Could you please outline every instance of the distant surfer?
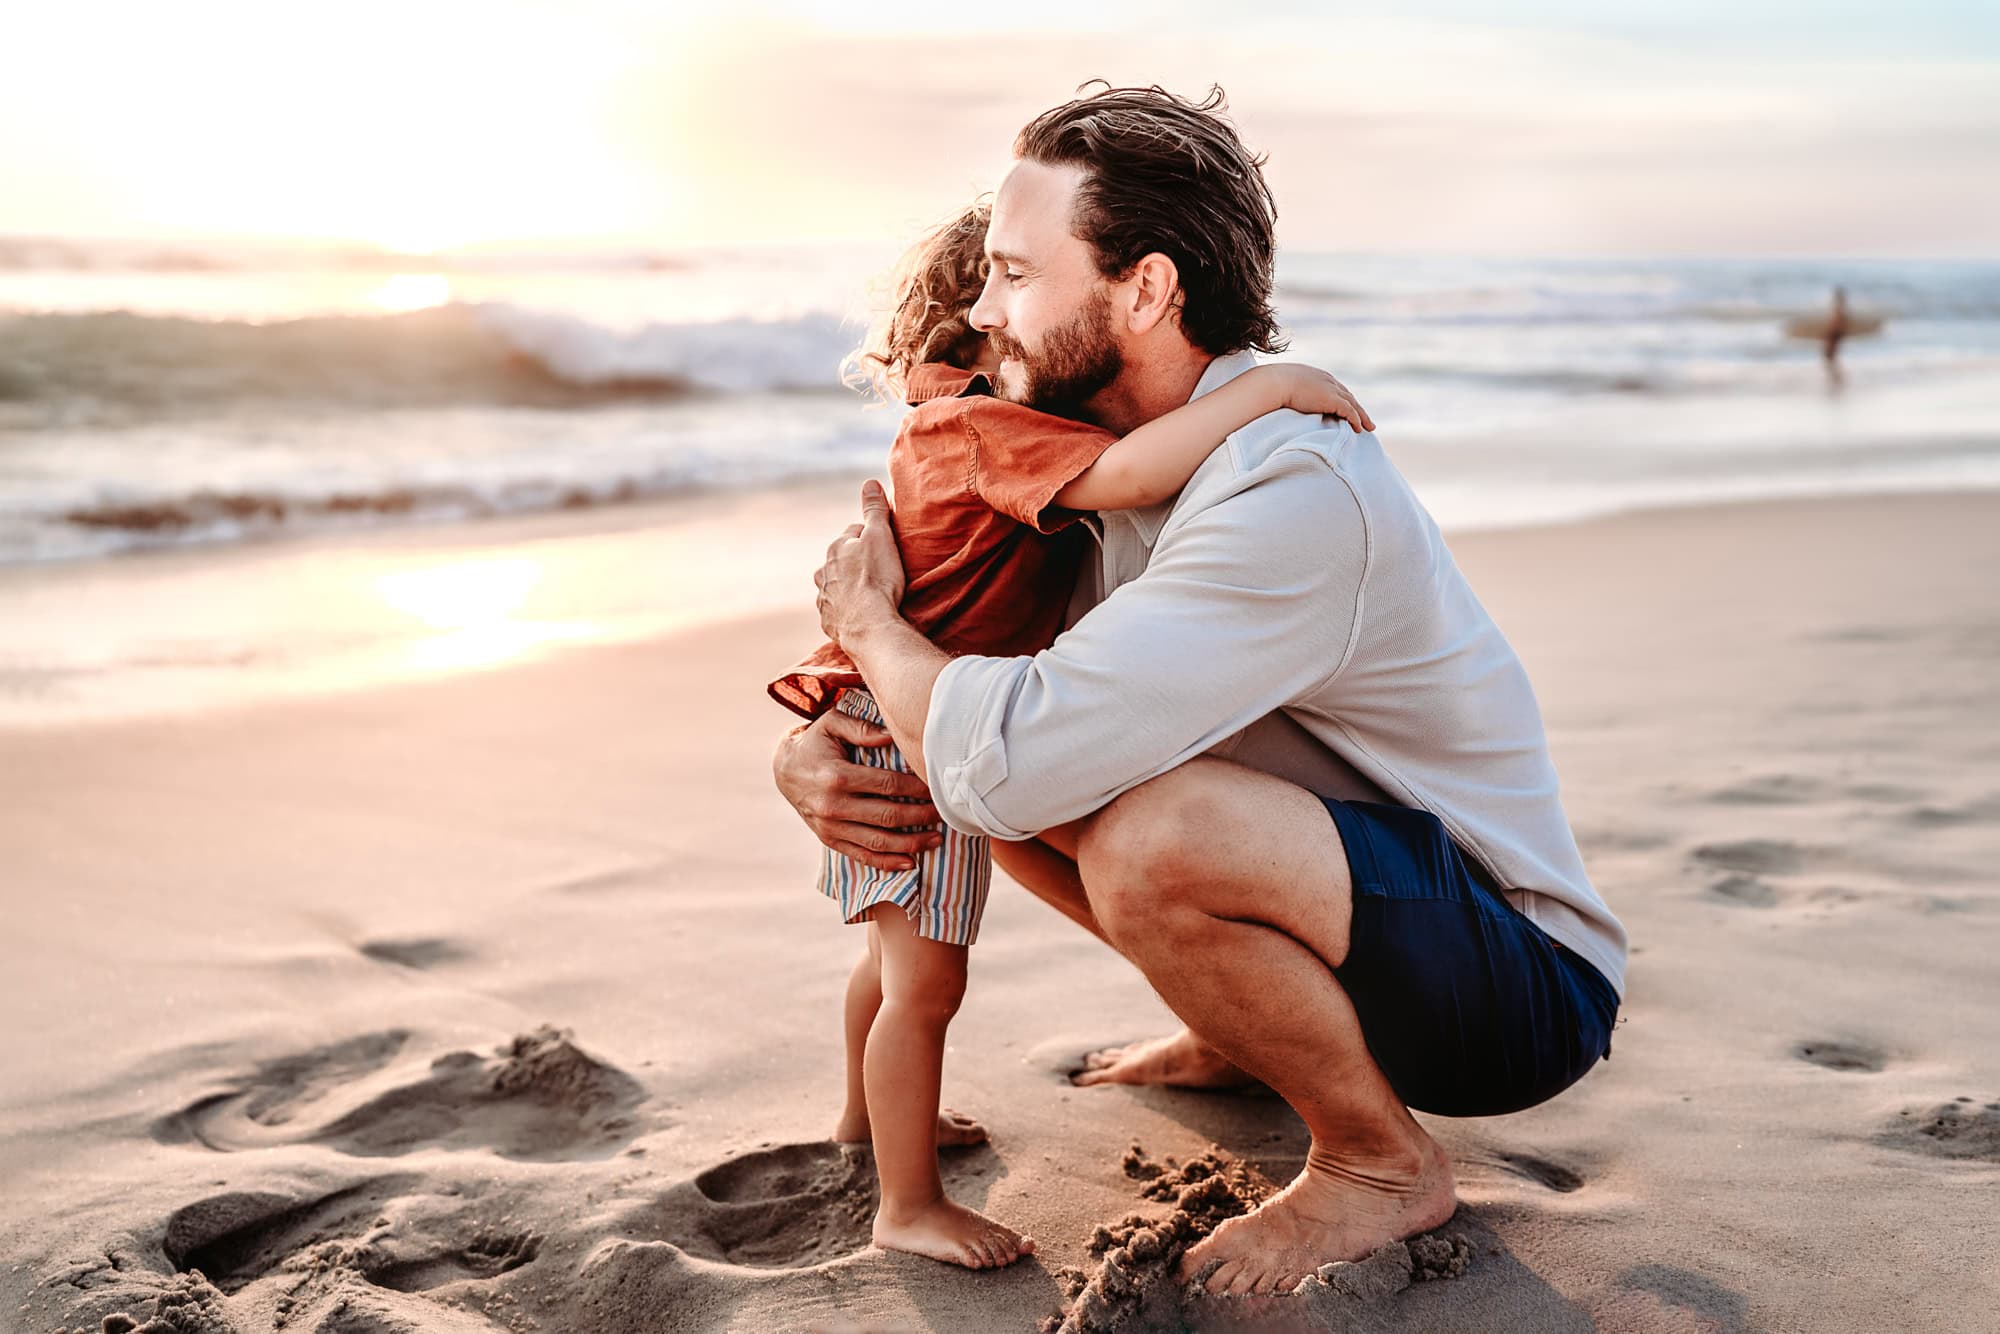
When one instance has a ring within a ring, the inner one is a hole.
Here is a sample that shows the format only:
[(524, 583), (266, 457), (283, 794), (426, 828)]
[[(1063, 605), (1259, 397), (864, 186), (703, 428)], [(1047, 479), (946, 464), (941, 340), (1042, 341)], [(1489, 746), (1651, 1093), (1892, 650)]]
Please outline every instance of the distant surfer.
[(1837, 387), (1845, 381), (1838, 360), (1838, 352), (1841, 341), (1849, 335), (1849, 316), (1844, 288), (1837, 285), (1832, 290), (1832, 307), (1822, 338), (1822, 356), (1830, 382)]
[(1831, 387), (1838, 389), (1844, 384), (1844, 375), (1838, 359), (1840, 345), (1845, 339), (1874, 334), (1880, 330), (1884, 322), (1881, 316), (1872, 314), (1855, 314), (1849, 311), (1844, 286), (1834, 286), (1828, 314), (1797, 317), (1786, 322), (1784, 330), (1789, 337), (1818, 342)]

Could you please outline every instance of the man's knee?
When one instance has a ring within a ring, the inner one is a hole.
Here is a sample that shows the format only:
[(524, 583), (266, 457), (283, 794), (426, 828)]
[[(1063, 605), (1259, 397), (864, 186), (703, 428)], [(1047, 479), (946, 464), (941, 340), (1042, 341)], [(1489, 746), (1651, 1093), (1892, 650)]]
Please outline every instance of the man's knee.
[(1206, 767), (1221, 763), (1198, 758), (1127, 791), (1092, 816), (1078, 839), (1078, 865), (1093, 912), (1110, 935), (1141, 922), (1154, 929), (1165, 926), (1174, 908), (1189, 906), (1189, 894), (1203, 881), (1198, 870), (1215, 821), (1213, 788)]

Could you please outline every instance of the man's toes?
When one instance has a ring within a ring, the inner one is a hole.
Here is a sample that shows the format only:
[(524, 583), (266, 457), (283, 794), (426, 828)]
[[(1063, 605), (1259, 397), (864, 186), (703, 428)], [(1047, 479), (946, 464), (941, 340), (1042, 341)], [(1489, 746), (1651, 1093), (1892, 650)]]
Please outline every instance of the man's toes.
[[(1206, 1279), (1204, 1285), (1205, 1290), (1212, 1294), (1221, 1294), (1228, 1290), (1230, 1284), (1244, 1267), (1240, 1260), (1227, 1260)], [(1199, 1271), (1200, 1265), (1195, 1265), (1195, 1270)]]

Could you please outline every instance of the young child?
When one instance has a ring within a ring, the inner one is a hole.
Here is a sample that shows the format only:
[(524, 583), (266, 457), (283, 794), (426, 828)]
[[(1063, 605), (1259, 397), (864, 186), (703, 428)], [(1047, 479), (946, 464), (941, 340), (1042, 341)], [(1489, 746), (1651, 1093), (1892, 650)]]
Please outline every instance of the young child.
[[(1155, 504), (1176, 494), (1226, 435), (1273, 409), (1359, 415), (1330, 375), (1297, 365), (1261, 366), (1122, 437), (991, 396), (999, 358), (968, 318), (986, 280), (986, 208), (974, 207), (927, 238), (904, 260), (889, 321), (860, 360), (911, 406), (891, 450), (889, 463), (898, 541), (907, 579), (901, 614), (948, 653), (1013, 656), (1046, 649), (1059, 633), (1088, 535), (1072, 523), (1084, 512)], [(847, 1092), (836, 1140), (873, 1140), (880, 1190), (873, 1243), (975, 1268), (1005, 1265), (1034, 1250), (1033, 1241), (945, 1197), (937, 1164), (938, 1145), (978, 1143), (986, 1132), (967, 1118), (938, 1110), (946, 1027), (959, 1006), (991, 876), (989, 841), (945, 827), (942, 845), (920, 855), (909, 869), (883, 871), (826, 849), (819, 884), (850, 924), (867, 922), (867, 944), (846, 993)], [(830, 707), (881, 726), (882, 718), (850, 659), (829, 642), (769, 685), (771, 696), (810, 720)], [(892, 745), (849, 749), (854, 762), (909, 772)]]

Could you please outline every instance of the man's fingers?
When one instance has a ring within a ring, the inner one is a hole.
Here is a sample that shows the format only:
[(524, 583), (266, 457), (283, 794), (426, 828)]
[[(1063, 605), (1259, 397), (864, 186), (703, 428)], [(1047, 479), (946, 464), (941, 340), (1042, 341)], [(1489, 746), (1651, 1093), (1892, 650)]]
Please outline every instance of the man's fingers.
[(835, 798), (826, 812), (835, 818), (893, 829), (911, 829), (940, 823), (940, 815), (930, 803), (922, 801), (893, 801), (875, 797), (854, 795)]
[[(863, 849), (880, 858), (909, 860), (926, 851), (935, 836), (928, 833), (900, 832), (842, 819), (822, 820), (817, 831), (823, 842), (849, 844)], [(881, 861), (870, 861), (870, 865), (888, 865)]]
[(858, 767), (865, 773), (849, 775), (847, 786), (850, 791), (879, 797), (908, 798), (927, 805), (929, 801), (929, 790), (922, 780), (913, 774), (896, 770), (863, 765)]
[(914, 868), (914, 860), (906, 856), (881, 854), (856, 844), (834, 839), (825, 844), (833, 851), (865, 865), (885, 870), (905, 870)]
[(870, 479), (863, 484), (861, 496), (864, 522), (886, 521), (891, 517), (886, 494), (878, 480)]
[(826, 730), (837, 738), (858, 746), (872, 748), (890, 744), (894, 740), (888, 729), (835, 710), (822, 715), (826, 720)]

